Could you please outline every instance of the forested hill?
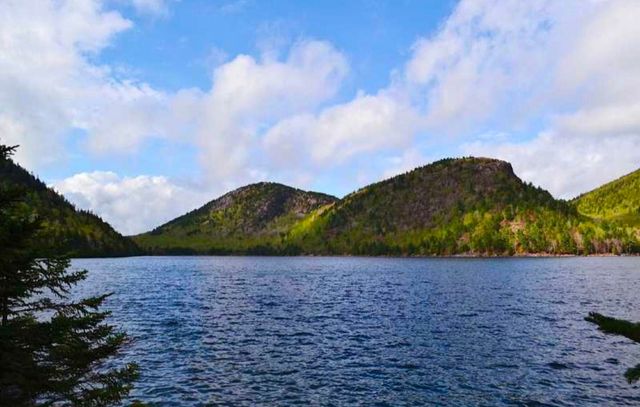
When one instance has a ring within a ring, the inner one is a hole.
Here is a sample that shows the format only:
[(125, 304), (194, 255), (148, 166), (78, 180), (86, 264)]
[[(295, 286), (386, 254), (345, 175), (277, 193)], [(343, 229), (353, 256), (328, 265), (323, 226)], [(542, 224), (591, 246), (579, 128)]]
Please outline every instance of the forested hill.
[(277, 183), (262, 182), (237, 189), (157, 228), (150, 232), (133, 237), (141, 246), (152, 253), (201, 253), (272, 254), (275, 248), (285, 254), (286, 250), (281, 244), (282, 240), (295, 224), (317, 209), (333, 204), (337, 198), (324, 194), (304, 191)]
[(557, 254), (619, 253), (638, 250), (638, 240), (636, 235), (626, 229), (580, 215), (572, 204), (554, 198), (546, 191), (524, 182), (515, 175), (510, 164), (499, 160), (484, 158), (463, 158), (442, 160), (381, 182), (373, 184), (347, 196), (331, 208), (316, 216), (312, 222), (300, 225), (291, 235), (291, 240), (305, 252), (364, 254), (442, 255), (466, 254), (471, 255)]
[(135, 238), (142, 247), (159, 253), (237, 253), (383, 255), (496, 255), (626, 253), (639, 251), (638, 230), (603, 219), (596, 219), (579, 213), (574, 203), (554, 199), (548, 192), (524, 182), (515, 175), (509, 162), (486, 158), (463, 158), (442, 160), (361, 189), (339, 200), (323, 195), (299, 191), (305, 199), (314, 198), (300, 210), (265, 210), (273, 202), (282, 202), (281, 194), (290, 195), (294, 189), (278, 184), (259, 184), (245, 187), (224, 196), (200, 209)]
[(595, 218), (604, 219), (631, 226), (640, 227), (640, 169), (626, 175), (578, 197), (573, 201), (576, 205), (580, 213)]
[(19, 186), (28, 192), (27, 205), (41, 219), (43, 227), (41, 242), (43, 252), (52, 252), (56, 254), (67, 254), (73, 257), (93, 257), (122, 256), (139, 254), (140, 250), (134, 242), (115, 231), (112, 227), (97, 216), (89, 212), (77, 209), (63, 197), (47, 186), (41, 181), (10, 159), (0, 160), (0, 184), (6, 183)]
[(155, 254), (261, 254), (374, 255), (510, 255), (543, 254), (620, 254), (640, 252), (640, 170), (620, 178), (570, 201), (557, 200), (546, 191), (518, 179), (509, 163), (495, 159), (469, 157), (441, 160), (380, 182), (369, 185), (340, 199), (324, 194), (305, 191), (276, 183), (262, 182), (237, 189), (151, 231), (131, 238), (124, 237), (96, 215), (76, 208), (64, 198), (10, 159), (0, 160), (0, 184), (10, 183), (28, 190), (28, 206), (43, 222), (42, 250), (79, 257), (123, 256), (144, 253)]

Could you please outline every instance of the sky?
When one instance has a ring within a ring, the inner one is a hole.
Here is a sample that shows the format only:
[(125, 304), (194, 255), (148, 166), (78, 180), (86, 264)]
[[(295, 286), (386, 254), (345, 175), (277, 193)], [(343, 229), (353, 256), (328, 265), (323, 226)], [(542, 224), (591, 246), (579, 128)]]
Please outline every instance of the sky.
[(634, 0), (352, 0), (348, 1), (168, 0), (0, 0), (0, 143), (20, 146), (15, 159), (81, 208), (93, 211), (126, 235), (147, 231), (232, 189), (254, 182), (271, 181), (341, 196), (367, 184), (443, 158), (474, 155), (499, 158), (511, 162), (517, 175), (561, 198), (571, 198), (640, 167), (640, 15), (640, 1)]

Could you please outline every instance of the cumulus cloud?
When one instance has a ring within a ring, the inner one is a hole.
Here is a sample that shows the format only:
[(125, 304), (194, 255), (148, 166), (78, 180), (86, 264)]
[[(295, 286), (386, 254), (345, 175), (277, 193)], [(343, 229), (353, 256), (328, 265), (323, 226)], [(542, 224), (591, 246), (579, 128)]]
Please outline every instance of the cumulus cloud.
[(95, 87), (110, 86), (105, 80), (105, 70), (87, 63), (87, 56), (95, 53), (107, 46), (113, 35), (129, 28), (132, 23), (117, 13), (103, 11), (97, 3), (88, 1), (62, 2), (19, 0), (9, 0), (0, 3), (0, 97), (0, 126), (4, 143), (23, 145), (16, 158), (30, 167), (46, 161), (54, 161), (65, 152), (60, 147), (62, 135), (88, 112), (81, 106), (94, 96)]
[(302, 41), (293, 45), (284, 61), (275, 59), (270, 55), (263, 55), (261, 61), (247, 55), (241, 55), (215, 69), (211, 88), (203, 98), (201, 118), (198, 123), (197, 142), (201, 148), (201, 159), (207, 175), (212, 178), (229, 180), (250, 179), (259, 169), (254, 166), (260, 155), (260, 138), (265, 129), (278, 120), (313, 109), (335, 95), (349, 68), (346, 57), (328, 43), (320, 41)]
[[(632, 0), (596, 1), (532, 1), (462, 1), (438, 35), (417, 42), (405, 72), (406, 80), (416, 85), (418, 95), (423, 98), (428, 127), (476, 139), (463, 145), (462, 152), (469, 154), (496, 156), (510, 160), (521, 175), (563, 197), (570, 197), (637, 168), (640, 163), (637, 145), (640, 140), (640, 80), (637, 74), (640, 70), (640, 3)], [(530, 131), (531, 135), (518, 142), (506, 140), (501, 143), (473, 137), (473, 132), (486, 134), (486, 130), (507, 134)]]
[[(372, 95), (359, 94), (351, 101), (283, 119), (265, 133), (263, 145), (272, 161), (309, 169), (327, 169), (365, 155), (392, 163), (382, 176), (417, 163), (416, 157), (433, 156), (429, 151), (418, 152), (417, 144), (436, 139), (440, 145), (458, 146), (459, 153), (509, 157), (528, 179), (539, 183), (558, 195), (566, 197), (585, 187), (594, 187), (602, 180), (611, 179), (639, 165), (636, 154), (622, 152), (616, 145), (628, 147), (639, 131), (640, 82), (640, 26), (635, 23), (640, 17), (640, 3), (633, 0), (599, 1), (546, 1), (489, 0), (469, 1), (463, 0), (435, 34), (416, 40), (409, 59), (387, 87)], [(591, 173), (590, 169), (597, 165), (601, 167), (598, 176), (585, 177), (586, 182), (575, 182), (575, 175)], [(512, 142), (507, 135), (529, 133), (529, 142)], [(549, 157), (568, 149), (555, 165)], [(619, 164), (603, 167), (607, 157), (615, 158)], [(533, 150), (547, 157), (526, 160)], [(500, 139), (486, 139), (487, 134), (501, 134)], [(407, 165), (391, 162), (403, 156)], [(598, 151), (599, 160), (591, 156)], [(593, 161), (584, 159), (586, 153)]]
[(541, 108), (539, 98), (543, 98), (548, 91), (549, 75), (549, 65), (554, 63), (567, 46), (564, 36), (568, 27), (576, 27), (583, 14), (580, 4), (574, 2), (494, 0), (462, 1), (435, 36), (420, 39), (414, 44), (412, 56), (405, 66), (404, 78), (414, 91), (419, 102), (423, 104), (429, 125), (435, 130), (457, 134), (476, 129), (487, 121), (508, 125), (518, 120), (521, 115), (538, 114), (536, 110)]
[(518, 143), (510, 142), (499, 144), (490, 144), (477, 142), (468, 144), (463, 147), (467, 154), (496, 157), (512, 162), (516, 173), (522, 178), (547, 189), (557, 197), (568, 199), (590, 190), (609, 181), (616, 177), (638, 169), (640, 162), (640, 134), (618, 135), (584, 141), (584, 135), (563, 135), (545, 131), (531, 141)]
[(88, 137), (88, 144), (94, 151), (125, 151), (135, 148), (143, 138), (154, 135), (163, 135), (162, 129), (167, 128), (173, 101), (162, 92), (153, 89), (146, 84), (116, 79), (110, 67), (92, 64), (92, 57), (108, 46), (114, 35), (130, 28), (132, 23), (116, 12), (105, 10), (100, 2), (91, 0), (61, 1), (8, 0), (0, 4), (0, 120), (3, 142), (22, 145), (17, 155), (18, 161), (33, 169), (48, 162), (53, 163), (64, 157), (63, 144), (71, 129), (86, 130)]
[(328, 107), (316, 115), (307, 114), (290, 117), (274, 125), (264, 136), (264, 145), (274, 162), (288, 165), (295, 164), (302, 165), (307, 164), (322, 168), (342, 163), (355, 155), (387, 148), (400, 148), (410, 144), (412, 137), (418, 126), (419, 118), (410, 105), (403, 103), (389, 94), (381, 93), (377, 95), (361, 94), (348, 103)]
[(98, 214), (120, 232), (126, 234), (134, 234), (147, 231), (159, 225), (201, 205), (209, 198), (193, 189), (179, 186), (162, 176), (148, 176), (122, 177), (113, 172), (97, 172), (80, 173), (54, 184), (54, 188), (79, 207), (88, 209)]

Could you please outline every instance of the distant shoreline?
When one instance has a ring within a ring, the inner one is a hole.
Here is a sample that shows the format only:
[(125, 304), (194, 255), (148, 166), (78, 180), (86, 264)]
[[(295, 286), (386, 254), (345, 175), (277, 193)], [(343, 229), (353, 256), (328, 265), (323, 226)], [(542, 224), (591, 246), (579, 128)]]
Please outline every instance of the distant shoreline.
[(466, 254), (444, 255), (412, 255), (408, 256), (374, 255), (347, 255), (343, 254), (325, 255), (310, 254), (290, 255), (268, 255), (246, 254), (209, 254), (204, 253), (200, 254), (145, 254), (130, 256), (81, 257), (72, 257), (72, 259), (120, 259), (150, 257), (242, 257), (253, 258), (257, 257), (270, 258), (362, 258), (417, 259), (511, 259), (552, 258), (595, 258), (618, 257), (640, 257), (640, 254), (635, 253), (629, 254), (591, 254), (587, 255), (534, 253), (510, 255), (476, 255)]

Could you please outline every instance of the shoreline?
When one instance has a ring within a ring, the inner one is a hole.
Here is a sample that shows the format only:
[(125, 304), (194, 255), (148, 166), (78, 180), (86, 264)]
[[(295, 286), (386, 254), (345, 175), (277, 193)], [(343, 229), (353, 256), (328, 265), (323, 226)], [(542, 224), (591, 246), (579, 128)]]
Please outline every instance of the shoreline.
[(591, 254), (587, 255), (573, 254), (526, 253), (511, 255), (487, 255), (465, 254), (443, 255), (416, 255), (404, 256), (382, 255), (365, 255), (331, 254), (324, 255), (310, 254), (289, 255), (229, 254), (205, 254), (207, 253), (195, 254), (144, 254), (129, 256), (80, 257), (71, 257), (71, 259), (121, 259), (151, 257), (243, 257), (286, 258), (306, 257), (311, 258), (378, 258), (401, 259), (527, 259), (538, 258), (542, 259), (547, 258), (583, 258), (640, 257), (640, 253), (624, 254)]

